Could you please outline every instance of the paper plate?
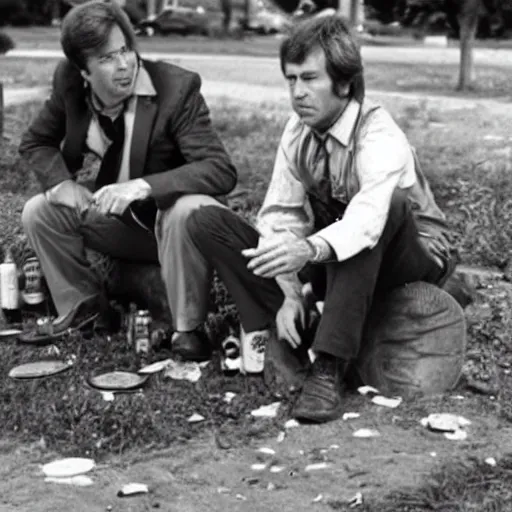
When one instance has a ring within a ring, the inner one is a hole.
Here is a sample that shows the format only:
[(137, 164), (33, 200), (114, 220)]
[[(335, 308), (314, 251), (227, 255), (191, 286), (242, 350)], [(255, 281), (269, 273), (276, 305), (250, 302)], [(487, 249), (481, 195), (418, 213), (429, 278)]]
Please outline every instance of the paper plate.
[(9, 328), (5, 329), (0, 330), (0, 340), (7, 340), (15, 338), (17, 338), (23, 331), (19, 329)]
[(95, 467), (95, 463), (92, 459), (82, 458), (66, 458), (53, 461), (53, 462), (45, 464), (42, 468), (43, 473), (48, 477), (55, 478), (62, 478), (71, 477), (85, 473), (91, 470)]
[(19, 379), (32, 379), (54, 375), (70, 369), (73, 365), (68, 362), (53, 360), (46, 360), (44, 361), (39, 361), (23, 364), (12, 368), (9, 373), (9, 377)]
[(132, 390), (142, 387), (149, 377), (149, 375), (140, 375), (136, 373), (121, 371), (114, 371), (106, 373), (90, 376), (88, 380), (90, 386), (97, 389), (113, 391)]
[(429, 428), (432, 430), (443, 432), (453, 432), (459, 429), (460, 426), (459, 421), (459, 417), (453, 414), (445, 413), (435, 413), (429, 415), (427, 419)]

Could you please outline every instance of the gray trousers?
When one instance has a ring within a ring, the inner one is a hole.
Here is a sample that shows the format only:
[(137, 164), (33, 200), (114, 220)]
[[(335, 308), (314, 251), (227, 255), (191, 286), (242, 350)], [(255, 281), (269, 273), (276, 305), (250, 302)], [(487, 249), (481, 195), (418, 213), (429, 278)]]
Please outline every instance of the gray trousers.
[(159, 262), (175, 329), (179, 331), (191, 331), (204, 322), (207, 312), (211, 274), (211, 267), (192, 242), (186, 228), (186, 221), (193, 211), (203, 205), (221, 205), (215, 198), (203, 195), (187, 195), (178, 199), (170, 209), (158, 211), (154, 232), (128, 225), (116, 217), (103, 215), (92, 209), (81, 216), (78, 209), (54, 205), (48, 202), (44, 194), (38, 194), (26, 202), (22, 216), (22, 222), (31, 246), (39, 259), (54, 302), (59, 315), (65, 315), (87, 298), (104, 292), (98, 275), (86, 257), (85, 249), (89, 248), (113, 257), (138, 262)]

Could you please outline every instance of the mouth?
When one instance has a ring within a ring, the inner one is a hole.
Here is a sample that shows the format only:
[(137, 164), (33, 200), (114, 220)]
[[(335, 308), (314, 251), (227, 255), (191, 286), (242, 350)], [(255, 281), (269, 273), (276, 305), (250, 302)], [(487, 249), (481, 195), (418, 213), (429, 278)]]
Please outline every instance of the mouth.
[(128, 78), (123, 78), (115, 79), (114, 82), (118, 85), (122, 87), (126, 87), (130, 86), (132, 82), (132, 78), (130, 77), (126, 77)]

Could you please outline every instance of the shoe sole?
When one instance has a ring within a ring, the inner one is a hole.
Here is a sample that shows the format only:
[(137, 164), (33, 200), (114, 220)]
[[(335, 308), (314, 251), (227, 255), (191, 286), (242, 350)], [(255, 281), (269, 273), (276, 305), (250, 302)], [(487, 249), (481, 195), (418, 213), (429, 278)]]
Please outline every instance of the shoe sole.
[(305, 421), (313, 423), (324, 423), (336, 420), (342, 417), (343, 413), (342, 407), (338, 410), (333, 414), (325, 414), (323, 415), (319, 414), (315, 415), (313, 414), (296, 412), (292, 410), (291, 416), (298, 420)]
[(17, 338), (19, 342), (26, 344), (42, 344), (49, 343), (52, 341), (60, 339), (65, 336), (79, 331), (90, 324), (95, 322), (99, 317), (99, 313), (97, 313), (87, 318), (77, 325), (66, 329), (57, 333), (39, 334), (36, 332), (32, 331), (20, 334)]

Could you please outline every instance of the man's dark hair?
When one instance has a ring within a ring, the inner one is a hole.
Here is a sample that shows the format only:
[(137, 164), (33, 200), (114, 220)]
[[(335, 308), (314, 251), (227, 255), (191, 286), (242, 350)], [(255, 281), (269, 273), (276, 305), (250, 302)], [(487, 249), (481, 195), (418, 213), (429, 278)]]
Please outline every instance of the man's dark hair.
[(286, 63), (302, 64), (311, 53), (319, 49), (323, 50), (326, 60), (326, 70), (333, 84), (334, 93), (338, 93), (340, 87), (350, 83), (349, 95), (360, 102), (364, 101), (365, 89), (362, 60), (359, 48), (354, 36), (346, 23), (337, 15), (309, 19), (295, 26), (288, 37), (282, 43), (280, 49), (280, 65), (284, 75)]
[(92, 0), (72, 8), (62, 21), (61, 40), (62, 49), (67, 58), (80, 69), (86, 69), (87, 58), (100, 50), (107, 42), (113, 28), (116, 24), (124, 34), (128, 49), (136, 51), (136, 37), (132, 26), (127, 15), (121, 7), (114, 2), (105, 2), (101, 0)]

